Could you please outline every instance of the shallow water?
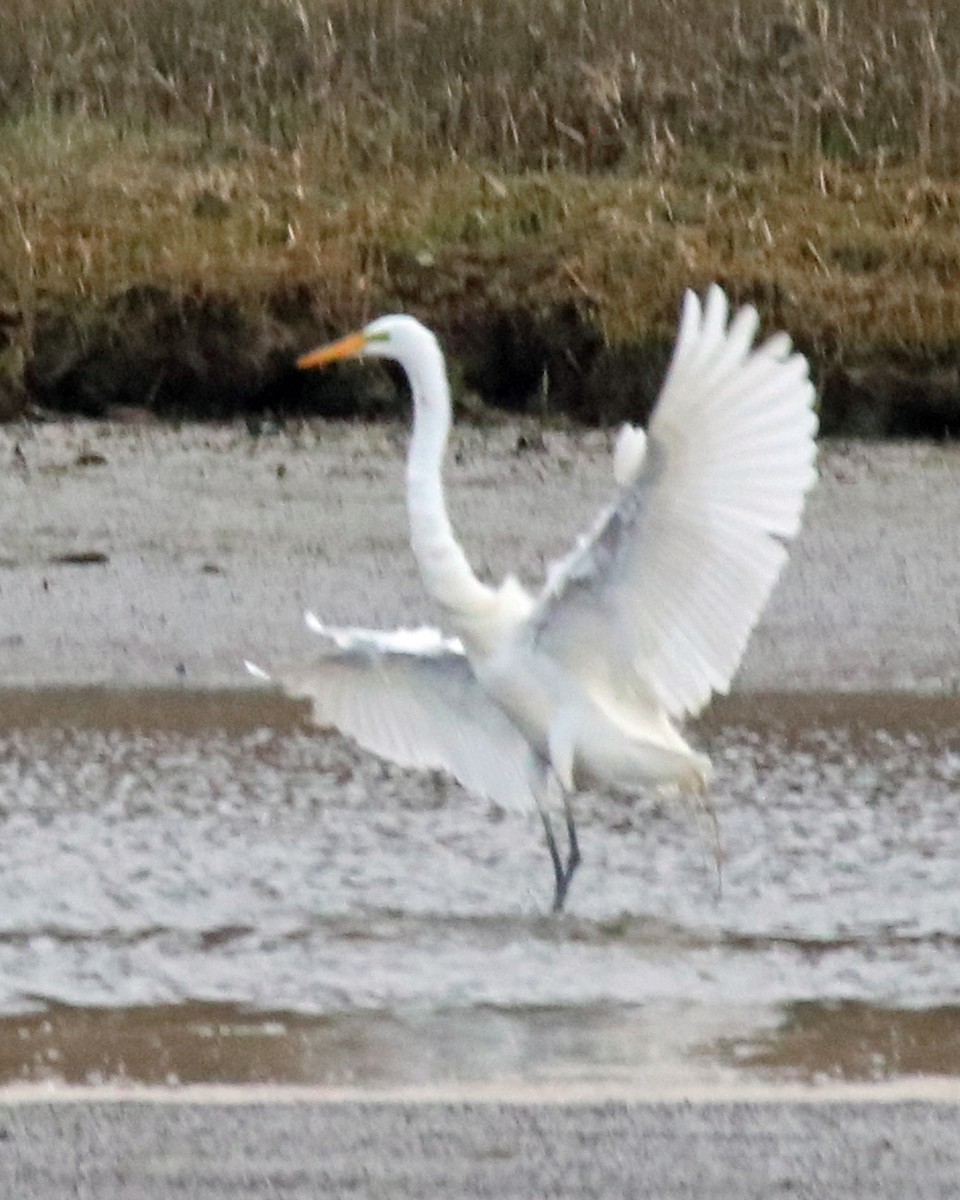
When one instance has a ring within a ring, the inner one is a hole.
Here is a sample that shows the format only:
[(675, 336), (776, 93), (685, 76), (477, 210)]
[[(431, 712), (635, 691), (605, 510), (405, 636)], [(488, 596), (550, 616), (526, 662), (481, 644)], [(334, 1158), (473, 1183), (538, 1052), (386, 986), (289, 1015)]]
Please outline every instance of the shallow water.
[(718, 768), (713, 797), (723, 845), (720, 888), (711, 822), (671, 801), (585, 794), (576, 801), (585, 861), (562, 919), (548, 915), (552, 876), (535, 814), (505, 812), (474, 800), (443, 778), (402, 773), (306, 727), (299, 709), (269, 693), (112, 692), (82, 691), (0, 693), (0, 1082), (25, 1079), (258, 1080), (379, 1085), (482, 1078), (651, 1077), (687, 1071), (869, 1078), (907, 1072), (956, 1073), (960, 1062), (960, 878), (958, 701), (902, 697), (744, 697), (719, 705), (693, 734)]

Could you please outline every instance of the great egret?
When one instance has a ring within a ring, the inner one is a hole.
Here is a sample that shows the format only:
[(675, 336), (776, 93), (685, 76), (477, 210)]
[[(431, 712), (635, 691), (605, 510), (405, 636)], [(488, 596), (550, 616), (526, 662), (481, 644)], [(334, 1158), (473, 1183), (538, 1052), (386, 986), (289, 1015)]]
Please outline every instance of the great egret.
[[(615, 444), (614, 475), (620, 491), (566, 558), (553, 565), (541, 593), (534, 598), (511, 576), (496, 588), (477, 579), (453, 534), (445, 509), (441, 468), (452, 417), (444, 359), (434, 335), (410, 315), (390, 315), (297, 360), (306, 369), (353, 357), (389, 357), (406, 369), (415, 409), (406, 476), (411, 545), (427, 590), (437, 603), (452, 639), (431, 628), (390, 632), (328, 627), (310, 613), (306, 621), (323, 641), (319, 661), (279, 676), (288, 693), (310, 698), (318, 725), (337, 727), (369, 750), (402, 766), (445, 769), (469, 791), (509, 806), (532, 801), (540, 812), (554, 869), (554, 910), (561, 910), (580, 857), (570, 797), (575, 788), (598, 784), (629, 791), (652, 785), (703, 795), (712, 775), (709, 759), (686, 744), (673, 720), (698, 713), (714, 692), (725, 692), (786, 556), (785, 542), (798, 532), (805, 494), (815, 480), (815, 416), (807, 363), (781, 332), (755, 348), (756, 309), (743, 306), (730, 320), (725, 293), (713, 285), (703, 307), (691, 291), (684, 298), (676, 346), (646, 434), (626, 425)], [(549, 798), (559, 788), (570, 842), (563, 862), (551, 825)]]

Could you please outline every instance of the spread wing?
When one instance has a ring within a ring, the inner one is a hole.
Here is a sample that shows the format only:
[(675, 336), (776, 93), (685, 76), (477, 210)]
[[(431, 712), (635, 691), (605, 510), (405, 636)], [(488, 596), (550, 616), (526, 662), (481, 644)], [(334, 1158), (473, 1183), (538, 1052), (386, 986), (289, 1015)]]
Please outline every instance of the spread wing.
[(702, 309), (692, 292), (686, 295), (674, 354), (648, 429), (647, 444), (636, 475), (573, 553), (553, 569), (526, 629), (536, 646), (590, 685), (659, 703), (670, 715), (695, 714), (715, 692), (726, 691), (787, 554), (783, 542), (798, 532), (805, 494), (816, 478), (814, 393), (804, 356), (790, 353), (790, 340), (782, 333), (753, 348), (758, 318), (752, 306), (741, 309), (729, 323), (726, 296), (713, 286)]
[[(530, 749), (520, 733), (478, 683), (458, 641), (444, 638), (434, 629), (398, 630), (391, 633), (328, 627), (308, 613), (306, 622), (321, 636), (320, 656), (309, 664), (279, 671), (276, 678), (290, 695), (310, 699), (317, 725), (336, 728), (355, 739), (361, 746), (404, 767), (446, 770), (468, 790), (512, 809), (533, 801), (528, 772)], [(248, 669), (262, 679), (271, 676), (248, 662)]]

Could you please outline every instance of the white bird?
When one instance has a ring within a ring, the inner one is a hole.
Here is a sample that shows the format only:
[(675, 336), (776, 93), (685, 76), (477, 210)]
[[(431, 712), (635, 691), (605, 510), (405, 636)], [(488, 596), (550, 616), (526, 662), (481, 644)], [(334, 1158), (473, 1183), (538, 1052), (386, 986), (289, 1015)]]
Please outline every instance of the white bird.
[[(555, 875), (554, 910), (561, 909), (580, 857), (570, 798), (576, 788), (604, 785), (631, 792), (651, 785), (703, 795), (712, 775), (709, 759), (689, 746), (675, 724), (728, 689), (749, 637), (786, 559), (785, 542), (798, 532), (806, 492), (816, 479), (814, 393), (805, 359), (782, 333), (754, 347), (759, 318), (753, 306), (742, 307), (730, 320), (725, 293), (713, 285), (702, 308), (693, 292), (686, 293), (674, 352), (646, 433), (627, 425), (617, 440), (613, 462), (618, 494), (568, 556), (552, 566), (540, 595), (533, 597), (511, 576), (495, 588), (477, 578), (455, 538), (445, 510), (441, 467), (451, 422), (451, 403), (443, 356), (434, 335), (410, 315), (389, 315), (297, 361), (305, 369), (352, 357), (387, 357), (401, 364), (408, 377), (415, 409), (407, 462), (407, 497), (411, 544), (424, 582), (453, 638), (431, 628), (390, 632), (328, 627), (308, 613), (307, 622), (323, 641), (320, 661), (279, 675), (288, 693), (310, 698), (318, 725), (338, 728), (369, 750), (404, 767), (444, 769), (472, 792), (507, 806), (535, 803), (543, 821)], [(552, 830), (549, 799), (558, 788), (570, 840), (564, 863)]]

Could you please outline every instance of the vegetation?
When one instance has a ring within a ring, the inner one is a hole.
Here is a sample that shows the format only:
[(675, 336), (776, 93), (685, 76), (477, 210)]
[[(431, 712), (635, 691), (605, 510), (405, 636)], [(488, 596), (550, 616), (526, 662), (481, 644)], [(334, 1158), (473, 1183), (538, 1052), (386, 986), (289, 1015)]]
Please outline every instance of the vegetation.
[[(891, 376), (935, 402), (934, 427), (953, 428), (954, 379), (960, 352), (960, 2), (745, 0), (725, 6), (685, 0), (191, 0), (5, 0), (0, 13), (0, 388), (15, 412), (27, 395), (96, 412), (99, 400), (128, 402), (144, 380), (127, 362), (120, 382), (102, 367), (123, 341), (139, 363), (149, 354), (159, 397), (193, 352), (222, 383), (210, 413), (277, 402), (292, 349), (390, 306), (412, 309), (439, 327), (459, 352), (466, 383), (500, 402), (535, 403), (543, 372), (558, 406), (593, 420), (615, 419), (638, 402), (612, 384), (604, 346), (659, 366), (683, 288), (716, 278), (791, 331), (812, 354), (837, 415), (858, 388), (866, 395), (851, 428), (898, 430)], [(497, 377), (496, 362), (525, 339), (515, 358), (532, 364), (516, 396)], [(564, 365), (564, 346), (572, 339), (576, 370)], [(231, 352), (243, 369), (223, 372)], [(158, 329), (168, 348), (157, 358)]]

